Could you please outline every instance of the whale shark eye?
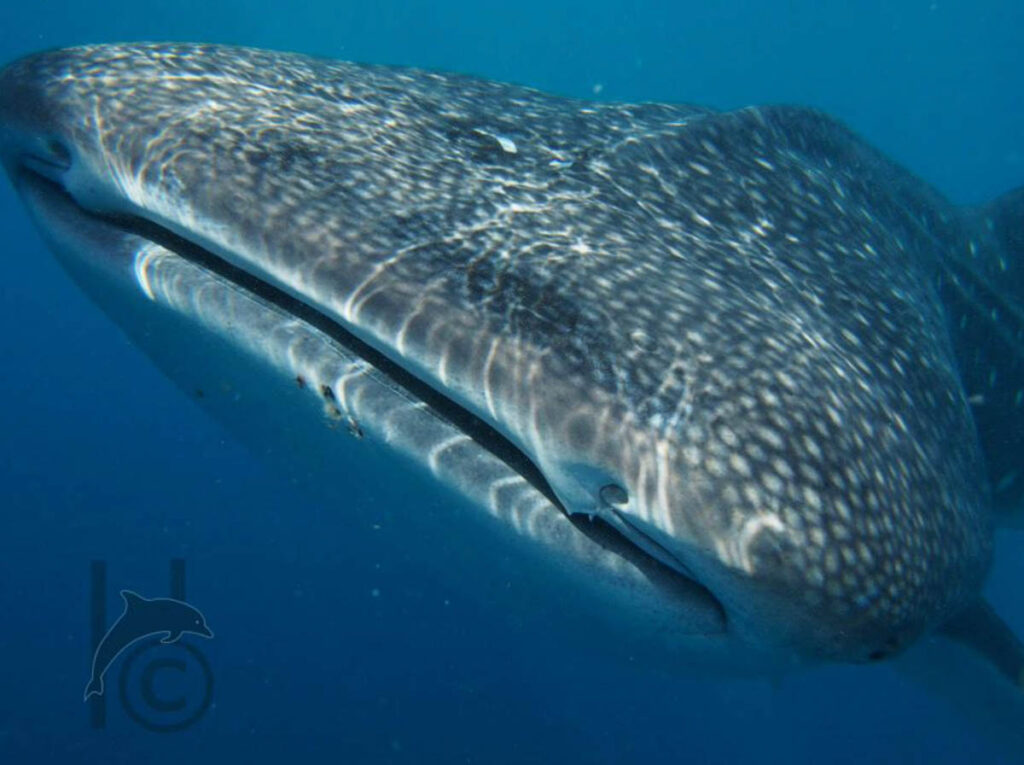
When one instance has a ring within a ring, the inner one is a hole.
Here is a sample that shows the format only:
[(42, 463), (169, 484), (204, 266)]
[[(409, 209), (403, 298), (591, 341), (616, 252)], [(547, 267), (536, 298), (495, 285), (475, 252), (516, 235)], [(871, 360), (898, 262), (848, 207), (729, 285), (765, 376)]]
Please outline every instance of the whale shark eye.
[(599, 494), (601, 501), (608, 505), (615, 507), (621, 507), (627, 505), (629, 501), (628, 493), (624, 488), (616, 484), (608, 484), (601, 488)]

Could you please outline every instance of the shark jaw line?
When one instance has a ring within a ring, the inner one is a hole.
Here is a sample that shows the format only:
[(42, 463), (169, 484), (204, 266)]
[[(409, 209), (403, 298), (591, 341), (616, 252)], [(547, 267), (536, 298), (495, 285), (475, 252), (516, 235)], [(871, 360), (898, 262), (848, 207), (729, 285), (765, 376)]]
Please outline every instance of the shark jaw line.
[(155, 243), (199, 267), (213, 273), (322, 332), (367, 362), (407, 393), (409, 398), (424, 401), (432, 410), (455, 425), (479, 444), (511, 466), (553, 503), (559, 504), (545, 478), (529, 458), (498, 431), (363, 341), (319, 309), (230, 262), (191, 240), (141, 215), (95, 212), (79, 204), (60, 182), (36, 170), (41, 166), (60, 167), (45, 160), (26, 158), (18, 175), (21, 182), (45, 186), (46, 193), (59, 194), (73, 204), (77, 213), (118, 231)]
[(369, 364), (408, 399), (423, 402), (433, 414), (449, 422), (485, 450), (509, 466), (562, 512), (577, 529), (602, 546), (647, 572), (655, 579), (684, 578), (690, 587), (698, 587), (716, 607), (724, 621), (728, 622), (726, 610), (716, 596), (696, 578), (680, 559), (645, 532), (616, 513), (624, 528), (620, 528), (596, 515), (569, 514), (545, 477), (528, 455), (496, 429), (358, 337), (323, 311), (231, 262), (190, 239), (144, 216), (117, 212), (98, 212), (81, 205), (59, 180), (66, 167), (56, 162), (27, 156), (22, 157), (16, 172), (17, 186), (28, 185), (38, 194), (59, 196), (74, 214), (120, 234), (133, 236), (164, 248), (197, 267), (211, 273), (321, 332)]

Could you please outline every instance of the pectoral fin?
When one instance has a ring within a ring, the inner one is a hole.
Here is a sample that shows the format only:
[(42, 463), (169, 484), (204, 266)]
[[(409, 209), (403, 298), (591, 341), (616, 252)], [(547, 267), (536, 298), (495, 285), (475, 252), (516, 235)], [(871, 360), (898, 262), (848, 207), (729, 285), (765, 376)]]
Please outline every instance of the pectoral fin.
[(893, 666), (932, 694), (943, 699), (957, 710), (981, 736), (1000, 749), (1011, 762), (1024, 756), (1024, 691), (1020, 675), (1024, 654), (1021, 643), (1009, 628), (984, 601), (980, 601), (954, 619), (943, 629), (922, 639), (894, 661)]
[(966, 647), (986, 661), (1024, 694), (1024, 644), (1004, 621), (999, 617), (988, 603), (980, 599), (976, 603), (950, 621), (940, 629), (940, 633)]

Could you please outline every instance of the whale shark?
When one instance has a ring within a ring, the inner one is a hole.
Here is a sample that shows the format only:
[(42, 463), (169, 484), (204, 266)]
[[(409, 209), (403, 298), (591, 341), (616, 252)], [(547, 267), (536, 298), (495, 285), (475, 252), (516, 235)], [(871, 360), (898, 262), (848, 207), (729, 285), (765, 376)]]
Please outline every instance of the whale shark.
[(722, 112), (694, 105), (586, 102), (472, 77), (216, 45), (123, 43), (36, 53), (0, 70), (0, 159), (48, 243), (74, 279), (174, 381), (273, 460), (298, 463), (325, 482), (368, 455), (387, 453), (471, 501), (443, 518), (409, 509), (405, 522), (434, 567), (447, 567), (499, 604), (508, 578), (572, 596), (557, 607), (596, 633), (657, 646), (645, 656), (699, 657), (699, 664), (772, 673), (812, 663), (885, 661), (939, 634), (968, 648), (1018, 694), (1024, 683), (1024, 648), (981, 596), (997, 525), (1019, 519), (1024, 501), (1024, 326), (1020, 191), (982, 208), (958, 208), (835, 120), (810, 108), (774, 105)]

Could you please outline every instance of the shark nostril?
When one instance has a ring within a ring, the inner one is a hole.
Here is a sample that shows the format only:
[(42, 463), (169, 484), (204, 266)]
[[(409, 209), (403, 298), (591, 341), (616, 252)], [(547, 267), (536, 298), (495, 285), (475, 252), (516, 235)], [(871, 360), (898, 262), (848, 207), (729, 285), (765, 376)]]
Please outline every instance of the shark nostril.
[(65, 143), (58, 139), (51, 137), (45, 143), (45, 147), (47, 154), (46, 160), (65, 169), (70, 168), (72, 160), (72, 155), (70, 150)]
[(66, 143), (55, 137), (44, 137), (31, 143), (20, 156), (20, 164), (21, 168), (35, 173), (58, 183), (62, 183), (63, 176), (72, 168), (73, 156), (72, 151)]

